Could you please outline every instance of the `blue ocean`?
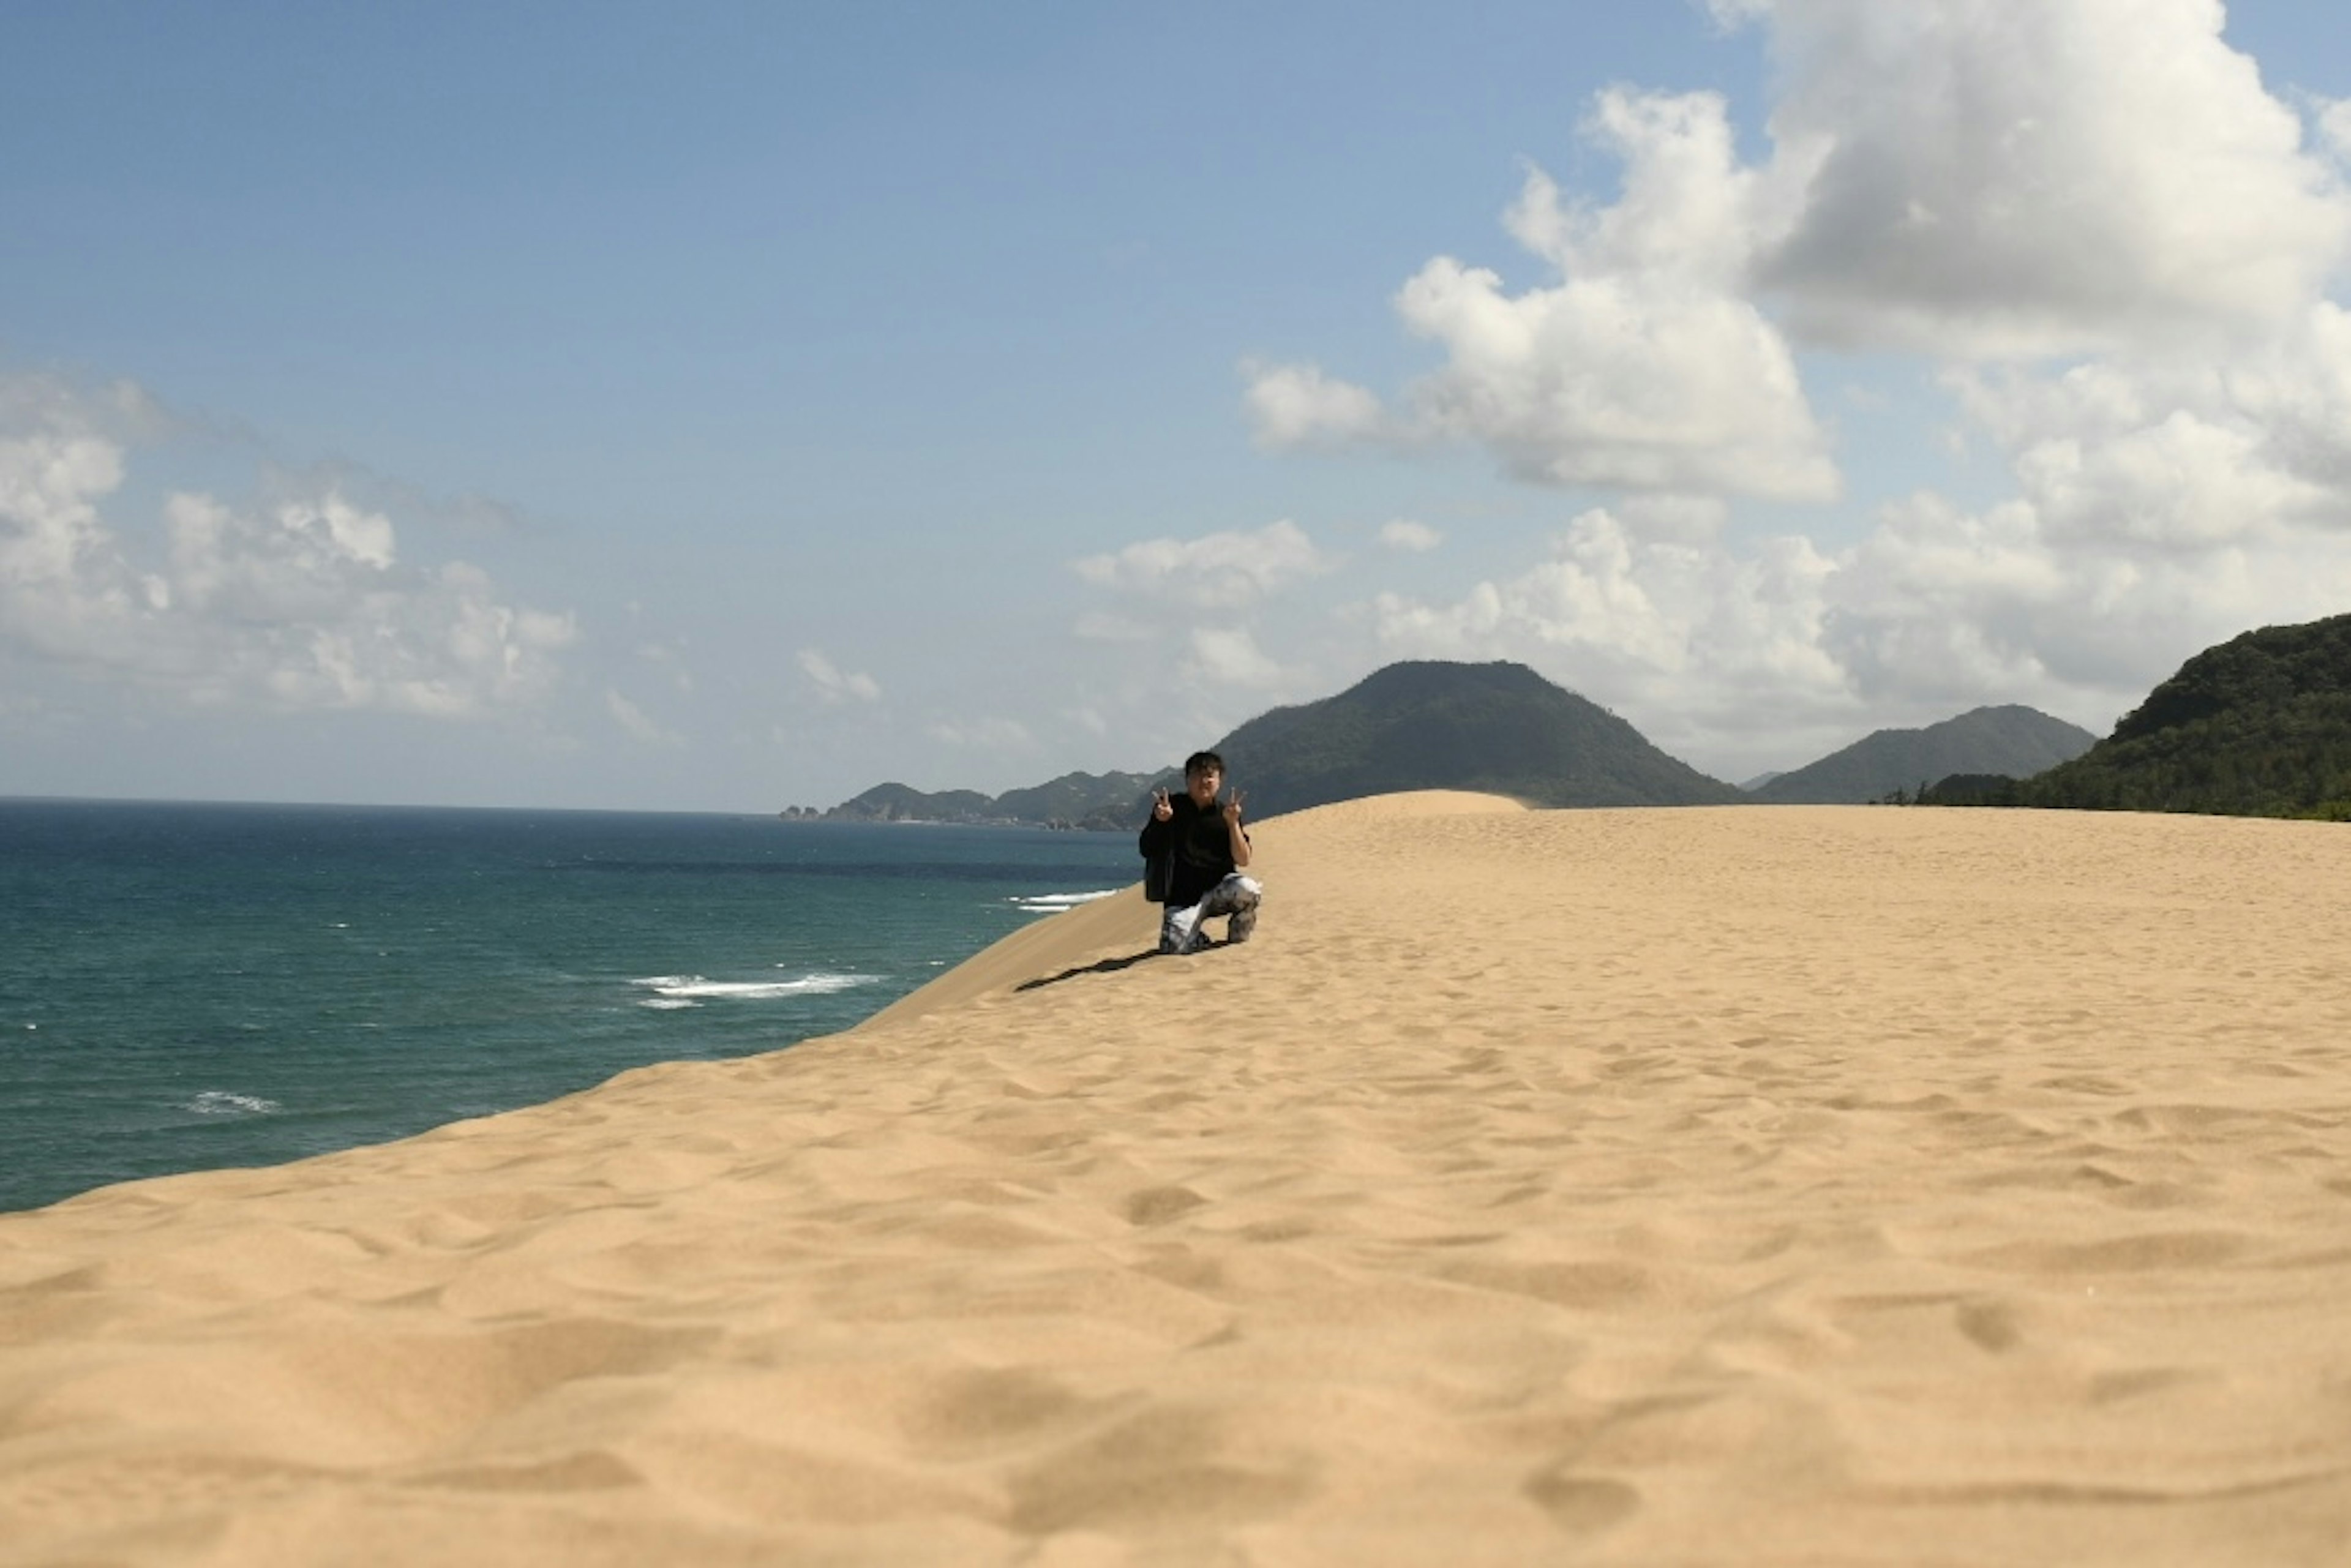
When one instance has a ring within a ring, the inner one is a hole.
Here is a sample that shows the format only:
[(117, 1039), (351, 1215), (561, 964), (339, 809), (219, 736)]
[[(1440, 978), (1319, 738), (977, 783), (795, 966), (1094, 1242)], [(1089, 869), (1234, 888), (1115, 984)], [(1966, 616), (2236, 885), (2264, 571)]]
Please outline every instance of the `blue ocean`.
[(284, 1162), (546, 1100), (648, 1062), (758, 1053), (848, 1028), (1030, 920), (1132, 883), (1140, 872), (1132, 836), (990, 828), (852, 824), (710, 815), (0, 800), (0, 1210), (37, 1207), (107, 1183), (179, 1171)]

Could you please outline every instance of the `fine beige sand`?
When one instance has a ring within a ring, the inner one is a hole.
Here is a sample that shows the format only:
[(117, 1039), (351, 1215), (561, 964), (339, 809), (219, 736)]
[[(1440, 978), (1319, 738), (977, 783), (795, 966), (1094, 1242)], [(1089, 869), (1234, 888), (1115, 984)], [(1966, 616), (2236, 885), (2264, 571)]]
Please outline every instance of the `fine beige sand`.
[(1803, 808), (1528, 813), (1479, 796), (1409, 796), (1323, 809), (1256, 828), (1268, 897), (1257, 941), (1185, 960), (1144, 958), (1155, 915), (1133, 891), (1029, 928), (856, 1030), (752, 1061), (649, 1068), (566, 1101), (293, 1166), (132, 1184), (0, 1222), (0, 1563), (2338, 1563), (2351, 1558), (2351, 827), (2128, 815)]

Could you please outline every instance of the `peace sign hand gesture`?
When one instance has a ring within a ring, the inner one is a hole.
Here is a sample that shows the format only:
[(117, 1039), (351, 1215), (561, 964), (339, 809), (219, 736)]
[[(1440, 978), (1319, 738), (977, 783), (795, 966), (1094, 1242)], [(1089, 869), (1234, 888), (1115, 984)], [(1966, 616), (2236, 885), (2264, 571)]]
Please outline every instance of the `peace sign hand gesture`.
[(1240, 821), (1246, 793), (1236, 789), (1223, 809), (1224, 819), (1229, 825), (1238, 826)]
[(1173, 811), (1169, 793), (1165, 788), (1154, 789), (1153, 820), (1163, 823), (1172, 819)]

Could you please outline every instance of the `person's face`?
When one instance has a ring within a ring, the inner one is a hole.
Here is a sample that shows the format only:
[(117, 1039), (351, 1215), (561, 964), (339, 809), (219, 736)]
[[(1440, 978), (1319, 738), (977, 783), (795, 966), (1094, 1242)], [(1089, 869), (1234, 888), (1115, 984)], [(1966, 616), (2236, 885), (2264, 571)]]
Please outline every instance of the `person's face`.
[(1187, 794), (1196, 806), (1207, 808), (1215, 804), (1221, 788), (1221, 771), (1212, 768), (1203, 768), (1186, 775)]

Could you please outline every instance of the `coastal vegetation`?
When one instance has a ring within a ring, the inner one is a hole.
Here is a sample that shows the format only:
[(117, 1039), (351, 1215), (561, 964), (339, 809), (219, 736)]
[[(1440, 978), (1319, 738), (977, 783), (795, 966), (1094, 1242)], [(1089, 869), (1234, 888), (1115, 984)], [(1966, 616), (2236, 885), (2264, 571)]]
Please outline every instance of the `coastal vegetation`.
[(2351, 818), (2351, 614), (2313, 622), (2253, 630), (2193, 656), (2085, 755), (2020, 783), (2016, 803), (2047, 808), (2177, 811), (2234, 815)]

